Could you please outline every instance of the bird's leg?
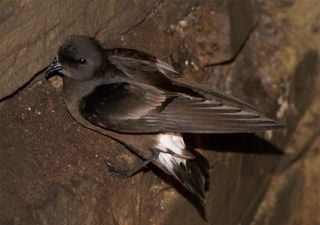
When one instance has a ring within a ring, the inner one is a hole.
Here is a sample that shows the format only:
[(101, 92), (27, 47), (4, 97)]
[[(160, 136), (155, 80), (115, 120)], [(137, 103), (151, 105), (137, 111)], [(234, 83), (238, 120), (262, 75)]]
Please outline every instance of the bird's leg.
[(150, 163), (158, 158), (159, 152), (157, 149), (152, 155), (141, 163), (132, 168), (125, 169), (121, 169), (107, 161), (105, 161), (106, 166), (109, 172), (112, 172), (120, 176), (125, 177), (130, 177), (132, 176), (144, 167)]

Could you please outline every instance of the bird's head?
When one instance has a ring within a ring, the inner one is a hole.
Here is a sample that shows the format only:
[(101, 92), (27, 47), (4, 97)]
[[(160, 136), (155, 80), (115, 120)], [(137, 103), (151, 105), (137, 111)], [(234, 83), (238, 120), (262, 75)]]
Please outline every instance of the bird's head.
[(99, 71), (102, 70), (107, 62), (106, 60), (104, 51), (98, 41), (94, 39), (87, 36), (79, 35), (73, 35), (67, 37), (64, 42), (59, 48), (58, 55), (51, 64), (46, 70), (46, 78), (56, 75), (60, 75), (77, 80), (86, 80), (91, 79), (99, 74)]

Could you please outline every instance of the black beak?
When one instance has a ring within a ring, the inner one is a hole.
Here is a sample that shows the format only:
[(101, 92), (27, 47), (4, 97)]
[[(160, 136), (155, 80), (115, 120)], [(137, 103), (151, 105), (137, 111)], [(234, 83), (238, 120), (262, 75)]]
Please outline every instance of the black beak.
[(54, 76), (54, 75), (58, 75), (60, 74), (59, 71), (61, 71), (63, 68), (61, 64), (58, 60), (57, 58), (54, 58), (53, 62), (46, 68), (45, 73), (45, 79), (48, 79)]

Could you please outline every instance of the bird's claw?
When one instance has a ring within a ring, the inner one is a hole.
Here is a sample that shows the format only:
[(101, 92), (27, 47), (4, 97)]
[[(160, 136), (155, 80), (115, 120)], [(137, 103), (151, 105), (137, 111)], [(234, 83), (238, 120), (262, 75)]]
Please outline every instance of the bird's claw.
[(109, 173), (113, 173), (121, 177), (129, 177), (133, 175), (129, 173), (131, 172), (130, 171), (121, 169), (111, 163), (107, 161), (105, 161), (106, 166)]
[(108, 172), (116, 172), (117, 170), (115, 166), (111, 163), (109, 161), (105, 161), (106, 169), (107, 167)]

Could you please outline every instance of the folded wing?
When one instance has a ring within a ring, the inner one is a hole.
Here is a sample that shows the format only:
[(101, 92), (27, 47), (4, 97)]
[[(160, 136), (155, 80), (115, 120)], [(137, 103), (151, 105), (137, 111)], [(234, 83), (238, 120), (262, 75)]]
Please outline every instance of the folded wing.
[(123, 82), (98, 86), (94, 91), (84, 98), (81, 104), (80, 112), (83, 117), (92, 123), (103, 128), (120, 132), (129, 133), (175, 132), (190, 133), (224, 133), (247, 132), (254, 132), (277, 128), (281, 127), (278, 123), (261, 115), (257, 112), (250, 108), (246, 110), (241, 103), (238, 107), (234, 102), (230, 102), (230, 105), (225, 104), (226, 99), (222, 99), (212, 96), (210, 100), (200, 97), (191, 96), (184, 93), (176, 93), (166, 92), (150, 86), (134, 82)]

